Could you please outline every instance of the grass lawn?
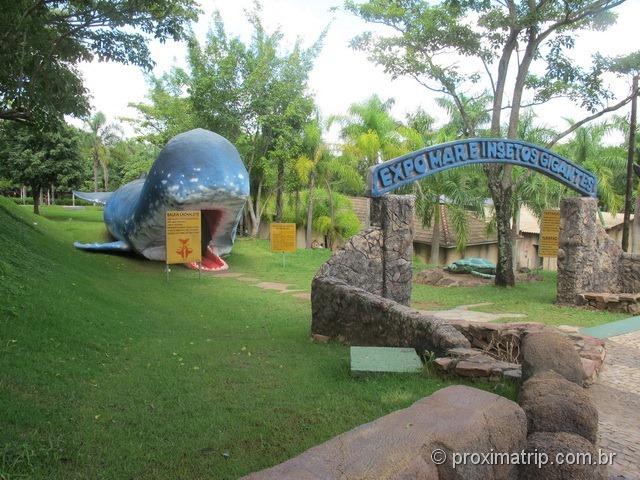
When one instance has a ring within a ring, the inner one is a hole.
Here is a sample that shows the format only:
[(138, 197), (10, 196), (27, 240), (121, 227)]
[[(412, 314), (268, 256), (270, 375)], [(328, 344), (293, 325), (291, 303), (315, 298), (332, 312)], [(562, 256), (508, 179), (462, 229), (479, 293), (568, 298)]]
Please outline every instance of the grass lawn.
[[(74, 210), (43, 207), (46, 218), (32, 216), (30, 210), (0, 198), (0, 430), (0, 479), (220, 479), (233, 478), (278, 463), (353, 427), (405, 406), (449, 383), (426, 375), (351, 378), (348, 368), (348, 348), (336, 344), (318, 345), (309, 341), (310, 306), (307, 301), (250, 286), (236, 279), (207, 276), (176, 267), (166, 281), (162, 264), (126, 256), (91, 254), (73, 249), (72, 240), (90, 241), (105, 238), (99, 209)], [(283, 281), (308, 290), (311, 276), (328, 254), (323, 251), (300, 252), (289, 256), (283, 270), (280, 256), (269, 253), (265, 242), (239, 241), (229, 262), (234, 270), (266, 280)], [(474, 384), (513, 397), (512, 386)]]

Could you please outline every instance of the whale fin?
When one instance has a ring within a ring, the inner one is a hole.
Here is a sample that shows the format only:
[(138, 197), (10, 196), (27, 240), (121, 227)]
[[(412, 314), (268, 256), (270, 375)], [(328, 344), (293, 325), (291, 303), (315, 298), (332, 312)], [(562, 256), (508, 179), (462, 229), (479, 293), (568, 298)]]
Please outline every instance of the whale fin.
[(111, 196), (112, 196), (113, 192), (83, 192), (74, 190), (73, 193), (77, 197), (90, 202), (105, 205)]
[(111, 251), (128, 252), (132, 250), (131, 246), (126, 241), (122, 241), (117, 241), (101, 243), (88, 243), (74, 242), (74, 247), (78, 249), (89, 251)]

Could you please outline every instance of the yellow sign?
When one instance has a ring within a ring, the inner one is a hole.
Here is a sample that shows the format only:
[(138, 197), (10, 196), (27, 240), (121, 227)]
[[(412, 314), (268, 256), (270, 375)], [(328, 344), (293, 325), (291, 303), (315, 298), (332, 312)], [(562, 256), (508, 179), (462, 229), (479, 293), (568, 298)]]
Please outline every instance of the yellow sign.
[(296, 223), (271, 223), (270, 228), (271, 251), (276, 252), (295, 252), (297, 247), (296, 244)]
[(201, 211), (166, 211), (166, 264), (201, 262)]
[(539, 257), (557, 257), (559, 245), (560, 210), (544, 210), (542, 215), (540, 236), (539, 239)]

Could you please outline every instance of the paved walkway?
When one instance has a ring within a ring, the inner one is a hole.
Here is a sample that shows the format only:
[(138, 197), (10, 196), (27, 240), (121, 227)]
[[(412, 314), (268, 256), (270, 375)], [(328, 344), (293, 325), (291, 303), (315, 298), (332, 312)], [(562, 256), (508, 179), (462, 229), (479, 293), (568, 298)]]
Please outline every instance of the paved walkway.
[(527, 316), (526, 314), (514, 313), (491, 313), (471, 310), (471, 308), (493, 305), (490, 303), (478, 303), (480, 304), (461, 305), (448, 310), (420, 310), (420, 312), (439, 318), (446, 321), (453, 320), (463, 320), (469, 322), (491, 322), (506, 318), (522, 318)]
[(264, 290), (270, 290), (275, 291), (280, 294), (289, 294), (293, 297), (304, 300), (310, 300), (310, 294), (304, 290), (296, 289), (290, 289), (291, 285), (277, 282), (264, 282), (256, 278), (244, 276), (244, 274), (236, 272), (223, 271), (221, 272), (206, 272), (208, 276), (219, 278), (233, 278), (233, 279), (248, 283), (249, 285), (257, 287)]
[(603, 370), (598, 380), (590, 389), (594, 401), (599, 413), (599, 428), (600, 446), (604, 449), (616, 453), (614, 464), (610, 469), (610, 473), (620, 475), (612, 478), (640, 480), (640, 331), (609, 338), (606, 342), (607, 354)]

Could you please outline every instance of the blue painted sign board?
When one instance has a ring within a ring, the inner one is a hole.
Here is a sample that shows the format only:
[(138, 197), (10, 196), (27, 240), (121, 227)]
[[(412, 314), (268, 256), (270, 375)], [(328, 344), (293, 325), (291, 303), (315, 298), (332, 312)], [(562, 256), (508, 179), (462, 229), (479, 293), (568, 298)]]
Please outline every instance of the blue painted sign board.
[(575, 190), (584, 196), (595, 197), (597, 190), (597, 179), (592, 173), (549, 150), (539, 146), (518, 140), (487, 138), (473, 138), (431, 146), (373, 166), (369, 171), (369, 196), (376, 197), (423, 178), (450, 169), (466, 165), (487, 163), (510, 164), (528, 168), (544, 174)]

